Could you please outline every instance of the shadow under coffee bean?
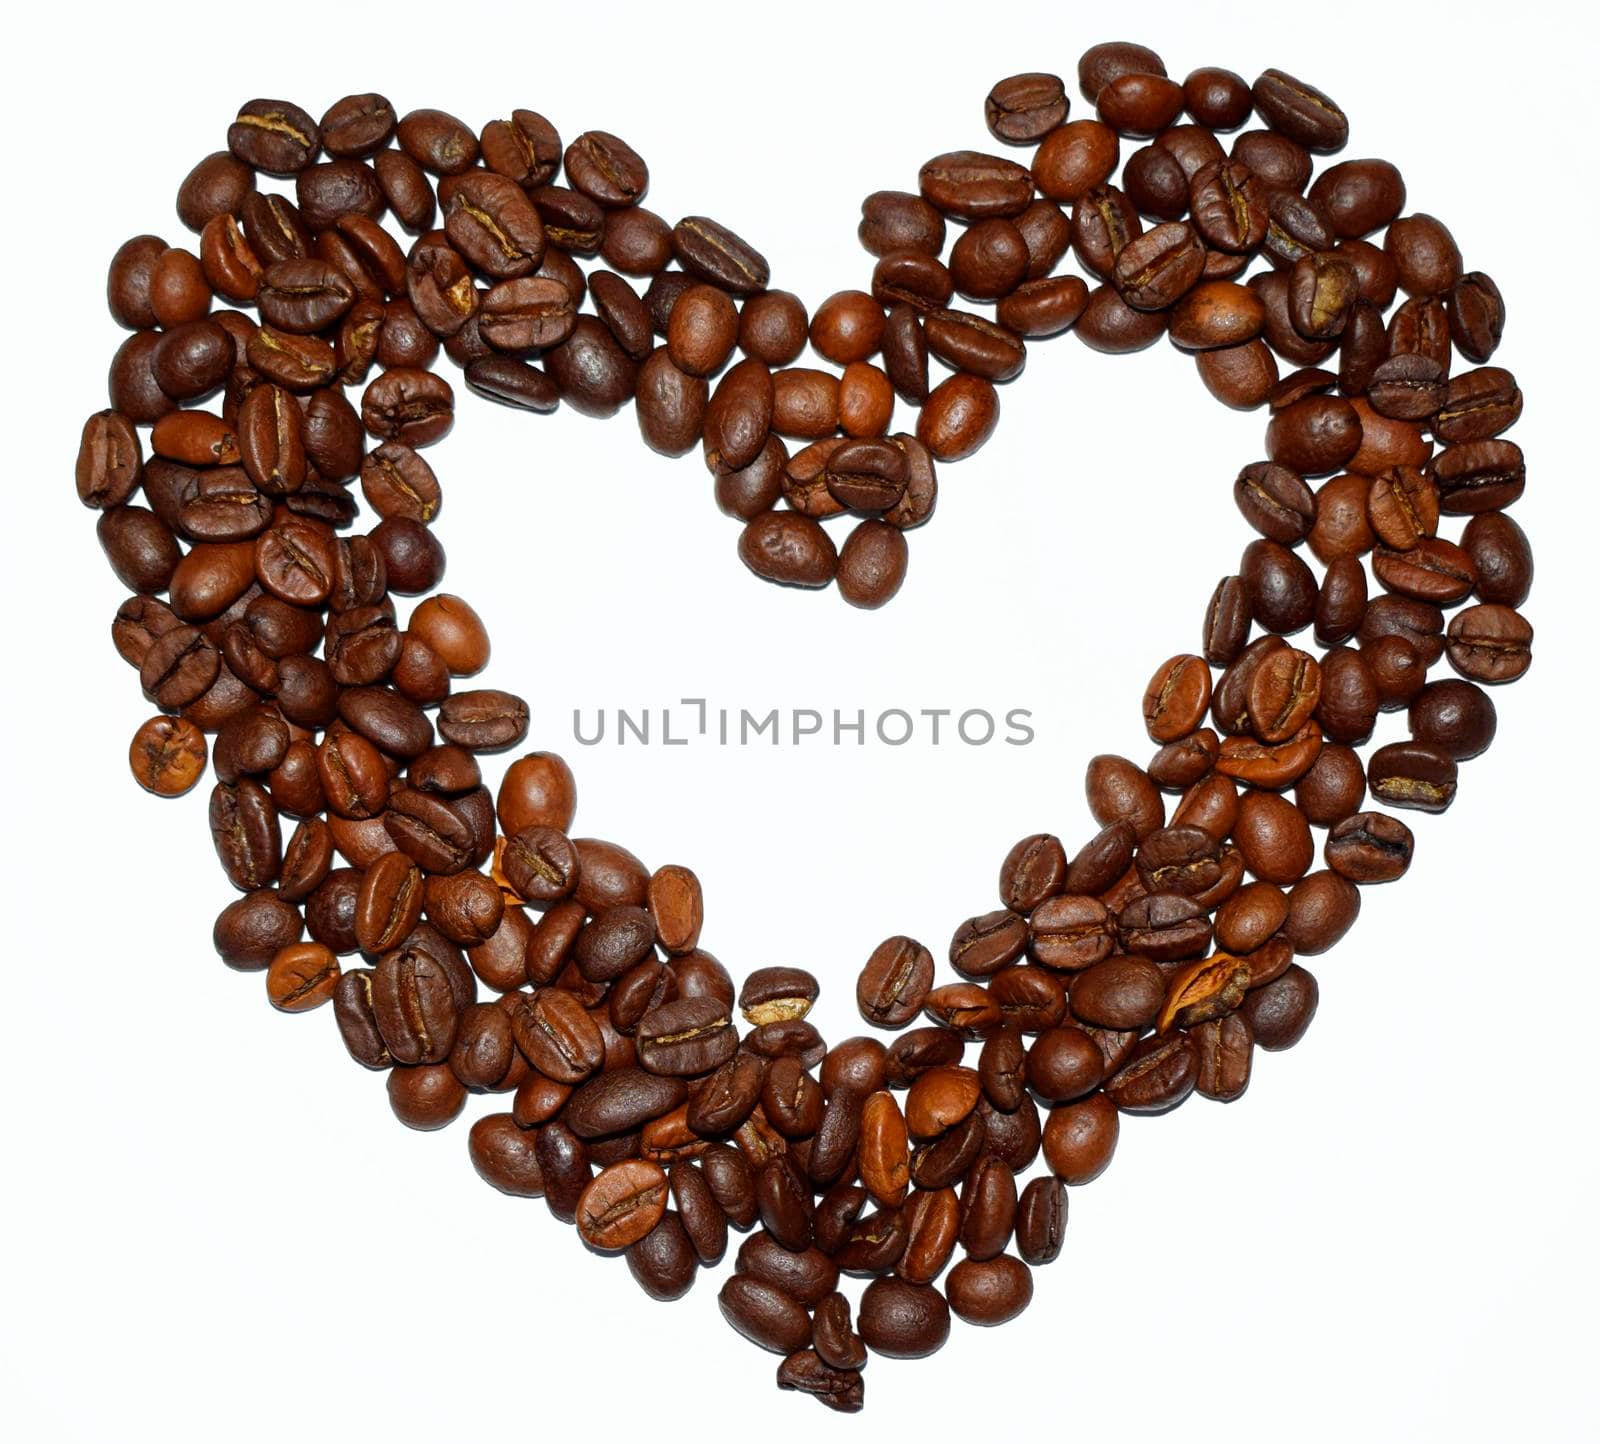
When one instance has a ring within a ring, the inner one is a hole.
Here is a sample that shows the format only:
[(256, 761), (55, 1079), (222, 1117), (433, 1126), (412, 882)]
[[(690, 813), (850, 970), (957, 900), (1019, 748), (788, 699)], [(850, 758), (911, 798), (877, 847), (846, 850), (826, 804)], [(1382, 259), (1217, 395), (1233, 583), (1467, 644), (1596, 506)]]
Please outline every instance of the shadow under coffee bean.
[[(598, 130), (570, 142), (529, 109), (474, 130), (437, 109), (400, 114), (377, 93), (339, 99), (319, 120), (289, 101), (250, 99), (177, 196), (192, 247), (138, 235), (112, 258), (107, 300), (129, 335), (110, 363), (110, 407), (85, 423), (74, 479), (114, 572), (129, 589), (111, 636), (158, 711), (133, 737), (129, 766), (147, 791), (179, 796), (215, 764), (209, 819), (219, 861), (237, 891), (213, 929), (224, 962), (262, 975), (273, 1006), (298, 1013), (327, 1003), (352, 1059), (386, 1075), (392, 1110), (412, 1128), (446, 1127), (478, 1092), (505, 1100), (468, 1132), (472, 1165), (496, 1189), (544, 1201), (597, 1254), (620, 1254), (652, 1299), (677, 1299), (746, 1232), (718, 1302), (736, 1331), (779, 1356), (778, 1385), (859, 1410), (868, 1355), (926, 1356), (961, 1322), (987, 1326), (1015, 1318), (1064, 1244), (1069, 1194), (1110, 1165), (1122, 1117), (1245, 1092), (1255, 1050), (1291, 1047), (1312, 1022), (1319, 987), (1299, 960), (1328, 950), (1357, 919), (1363, 887), (1400, 878), (1417, 842), (1395, 810), (1444, 811), (1497, 730), (1491, 689), (1530, 665), (1532, 549), (1508, 511), (1526, 487), (1515, 376), (1490, 362), (1506, 321), (1498, 286), (1467, 266), (1442, 222), (1406, 210), (1403, 178), (1384, 160), (1320, 162), (1345, 146), (1349, 124), (1335, 101), (1287, 73), (1196, 69), (1180, 85), (1148, 48), (1114, 42), (1085, 52), (1076, 79), (1093, 118), (1072, 118), (1066, 84), (1048, 72), (1002, 79), (983, 104), (999, 153), (957, 148), (930, 158), (911, 189), (867, 196), (858, 235), (875, 260), (867, 289), (838, 292), (809, 315), (747, 239), (701, 214), (670, 222), (646, 208), (650, 171), (629, 143)], [(930, 949), (902, 935), (869, 950), (855, 992), (871, 1034), (829, 1047), (808, 1019), (821, 984), (803, 968), (763, 967), (739, 985), (701, 942), (705, 906), (694, 872), (575, 834), (576, 782), (554, 753), (518, 757), (491, 792), (479, 759), (523, 745), (529, 709), (515, 693), (456, 685), (488, 664), (489, 633), (467, 601), (442, 592), (441, 482), (422, 452), (455, 424), (455, 389), (430, 369), (441, 347), (478, 396), (532, 412), (633, 410), (646, 444), (671, 455), (702, 447), (717, 505), (740, 523), (739, 555), (757, 577), (881, 607), (906, 579), (909, 533), (934, 518), (938, 469), (981, 449), (1032, 343), (1068, 331), (1107, 354), (1172, 341), (1224, 406), (1268, 411), (1265, 455), (1241, 468), (1232, 495), (1254, 538), (1192, 619), (1195, 648), (1156, 665), (1141, 704), (1152, 760), (1100, 755), (1086, 770), (1093, 838), (1025, 837), (1000, 864), (997, 903), (954, 928), (942, 984)], [(1411, 736), (1362, 756), (1382, 713), (1406, 709)], [(896, 396), (919, 411), (914, 432), (889, 434)], [(258, 190), (258, 173), (292, 179), (294, 199)], [(853, 1311), (840, 1275), (870, 1279)], [(377, 523), (358, 533), (356, 482)], [(833, 369), (795, 366), (807, 341)]]

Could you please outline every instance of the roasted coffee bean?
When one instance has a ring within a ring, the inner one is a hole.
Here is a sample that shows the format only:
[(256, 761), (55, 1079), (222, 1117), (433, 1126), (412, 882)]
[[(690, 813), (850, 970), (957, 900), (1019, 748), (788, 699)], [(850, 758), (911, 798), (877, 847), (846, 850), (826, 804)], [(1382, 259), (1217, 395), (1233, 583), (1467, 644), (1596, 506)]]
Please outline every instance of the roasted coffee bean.
[(1454, 378), (1449, 382), (1444, 399), (1433, 416), (1432, 432), (1440, 442), (1455, 444), (1489, 440), (1515, 424), (1522, 411), (1522, 394), (1512, 374), (1499, 367), (1483, 367)]
[(1068, 1209), (1067, 1191), (1056, 1178), (1041, 1177), (1031, 1181), (1023, 1191), (1017, 1208), (1016, 1235), (1018, 1251), (1025, 1262), (1036, 1265), (1050, 1262), (1059, 1256), (1064, 1239)]
[(1355, 814), (1342, 820), (1330, 830), (1325, 849), (1327, 864), (1341, 876), (1357, 884), (1389, 881), (1402, 876), (1409, 866), (1414, 844), (1411, 831), (1404, 823), (1383, 813), (1369, 812)]
[(995, 216), (1010, 216), (1020, 213), (1032, 199), (1033, 181), (1027, 170), (1013, 162), (974, 151), (958, 151), (942, 154), (925, 163), (918, 174), (922, 197), (943, 214), (966, 220), (980, 220)]
[(544, 1185), (544, 1198), (552, 1214), (564, 1222), (575, 1222), (578, 1203), (593, 1178), (586, 1145), (558, 1119), (539, 1129), (535, 1150), (535, 1157)]
[(253, 780), (241, 779), (233, 785), (218, 783), (212, 793), (208, 812), (216, 854), (231, 882), (243, 892), (262, 888), (277, 880), (282, 864), (282, 840), (277, 809), (268, 792)]
[(205, 739), (199, 728), (186, 719), (158, 716), (148, 720), (137, 729), (129, 750), (129, 763), (134, 776), (143, 788), (160, 796), (176, 797), (190, 790), (204, 772), (207, 756)]
[(1497, 725), (1495, 705), (1483, 689), (1470, 682), (1451, 679), (1429, 683), (1411, 703), (1408, 720), (1413, 737), (1419, 742), (1441, 748), (1458, 762), (1480, 755), (1493, 741)]
[(302, 921), (299, 912), (271, 889), (262, 889), (251, 892), (227, 905), (219, 914), (213, 928), (213, 946), (228, 966), (241, 970), (259, 970), (267, 968), (279, 951), (299, 941), (302, 931)]
[(739, 541), (739, 558), (758, 576), (785, 585), (808, 587), (826, 586), (835, 576), (839, 563), (838, 552), (830, 536), (813, 520), (795, 513), (770, 511), (752, 518), (742, 532)]
[(424, 880), (420, 868), (401, 852), (391, 852), (381, 857), (365, 872), (358, 895), (354, 920), (355, 934), (363, 950), (373, 954), (383, 954), (397, 948), (412, 932), (420, 919), (424, 893)]
[(1263, 462), (1244, 467), (1234, 484), (1234, 500), (1248, 522), (1265, 537), (1284, 546), (1293, 546), (1308, 535), (1315, 520), (1315, 502), (1310, 489), (1296, 472), (1270, 462)]
[(1525, 467), (1521, 449), (1514, 443), (1496, 439), (1449, 446), (1435, 458), (1433, 465), (1434, 480), (1438, 488), (1441, 510), (1453, 514), (1473, 514), (1502, 510), (1519, 498), (1526, 485)]
[(1043, 1148), (1046, 1163), (1060, 1180), (1070, 1186), (1091, 1182), (1109, 1163), (1116, 1146), (1119, 1128), (1119, 1117), (1116, 1105), (1103, 1093), (1096, 1093), (1081, 1101), (1064, 1104), (1051, 1110), (1044, 1127)]
[(1318, 988), (1313, 975), (1297, 965), (1292, 965), (1280, 978), (1249, 993), (1242, 1011), (1245, 1021), (1250, 1024), (1256, 1044), (1271, 1052), (1293, 1046), (1303, 1035), (1315, 1013), (1318, 1000)]
[(397, 1118), (408, 1127), (428, 1131), (445, 1127), (459, 1115), (466, 1101), (468, 1091), (445, 1064), (396, 1067), (389, 1072), (386, 1085), (390, 1104)]
[(1027, 944), (1028, 928), (1024, 919), (1007, 908), (969, 919), (958, 928), (950, 944), (949, 957), (952, 966), (971, 976), (987, 977), (1009, 965), (1021, 956)]
[(1245, 253), (1260, 245), (1268, 230), (1267, 193), (1260, 179), (1250, 166), (1240, 160), (1219, 159), (1207, 163), (1190, 177), (1188, 203), (1194, 226), (1207, 245), (1224, 252)]
[(804, 1348), (811, 1340), (811, 1320), (800, 1303), (778, 1287), (746, 1274), (734, 1274), (724, 1284), (717, 1298), (724, 1317), (743, 1336), (762, 1347), (786, 1355)]
[(1065, 120), (1069, 106), (1062, 80), (1053, 74), (1033, 72), (1010, 76), (996, 84), (985, 101), (985, 119), (990, 130), (997, 138), (1012, 144), (1027, 144), (1037, 142)]
[(390, 794), (383, 824), (398, 849), (430, 874), (458, 873), (473, 860), (474, 835), (467, 821), (450, 802), (418, 789), (400, 788)]
[(949, 1334), (949, 1309), (942, 1295), (930, 1285), (910, 1283), (898, 1278), (879, 1278), (870, 1283), (861, 1298), (858, 1325), (863, 1340), (872, 1351), (887, 1357), (912, 1358), (927, 1356), (942, 1347)]
[(1190, 896), (1199, 896), (1215, 885), (1222, 875), (1221, 846), (1218, 840), (1193, 824), (1176, 824), (1153, 832), (1140, 843), (1136, 860), (1139, 876), (1147, 889), (1154, 892), (1172, 892)]
[(339, 964), (331, 949), (318, 942), (300, 942), (283, 948), (274, 957), (268, 967), (266, 981), (269, 1002), (281, 1011), (296, 1012), (309, 1010), (326, 1002), (332, 997), (340, 976)]
[(1123, 169), (1122, 186), (1142, 215), (1168, 222), (1180, 219), (1187, 212), (1189, 192), (1187, 173), (1171, 150), (1159, 144), (1151, 144), (1143, 147), (1130, 156)]
[(717, 222), (706, 217), (692, 216), (677, 222), (672, 235), (674, 254), (686, 271), (735, 295), (752, 295), (766, 290), (771, 271), (764, 257), (740, 237)]
[(1143, 709), (1147, 731), (1153, 740), (1159, 743), (1171, 742), (1193, 731), (1202, 719), (1210, 702), (1211, 678), (1203, 659), (1189, 654), (1171, 658), (1157, 670), (1145, 692)]
[(1486, 362), (1498, 347), (1505, 321), (1504, 302), (1494, 281), (1482, 272), (1470, 272), (1456, 281), (1447, 298), (1447, 308), (1451, 335), (1456, 347), (1468, 359), (1479, 364)]
[(1112, 277), (1126, 303), (1139, 310), (1163, 310), (1172, 306), (1200, 280), (1205, 265), (1205, 247), (1196, 231), (1187, 223), (1175, 221), (1161, 225), (1128, 241), (1117, 253)]
[(982, 1326), (992, 1326), (1006, 1322), (1018, 1316), (1032, 1299), (1032, 1276), (1027, 1264), (1016, 1258), (1004, 1254), (985, 1260), (970, 1256), (960, 1262), (952, 1269), (946, 1285), (951, 1310), (966, 1322)]
[[(1525, 672), (1530, 664), (1533, 628), (1512, 606), (1486, 602), (1462, 610), (1452, 618), (1447, 632), (1446, 651), (1453, 667), (1464, 676), (1479, 682), (1495, 684), (1514, 680)], [(1513, 585), (1505, 590), (1508, 595), (1527, 588)], [(1512, 562), (1513, 568), (1523, 566), (1519, 555)], [(1519, 531), (1510, 545), (1514, 546), (1522, 539)], [(1491, 521), (1492, 517), (1477, 517), (1473, 521)]]
[(1022, 1105), (1025, 1098), (1024, 1066), (1025, 1062), (1025, 1048), (1018, 1030), (1009, 1023), (1003, 1023), (984, 1039), (979, 1060), (979, 1073), (985, 1097), (991, 1106), (1003, 1112), (1013, 1112)]
[(1166, 995), (1166, 985), (1159, 970), (1152, 963), (1136, 958), (1112, 958), (1091, 967), (1074, 980), (1069, 995), (1074, 1016), (1093, 1025), (1117, 1029), (1140, 1028), (1153, 1021)]
[(894, 936), (877, 947), (860, 973), (857, 985), (857, 1003), (862, 1016), (877, 1027), (902, 1028), (920, 1012), (933, 982), (934, 966), (930, 952), (914, 939)]
[(604, 1043), (596, 1021), (586, 1013), (575, 994), (547, 986), (520, 998), (511, 1015), (517, 1044), (530, 1063), (556, 1082), (576, 1084), (598, 1071), (603, 1061)]
[(401, 1064), (441, 1063), (448, 1057), (455, 1038), (460, 1007), (447, 968), (427, 951), (409, 944), (383, 956), (372, 976), (370, 993), (373, 1015), (390, 1056)]
[(1308, 149), (1321, 152), (1336, 151), (1344, 145), (1348, 136), (1348, 120), (1336, 104), (1322, 92), (1280, 70), (1269, 69), (1259, 77), (1251, 89), (1256, 108), (1275, 130)]
[(1114, 921), (1109, 909), (1096, 898), (1079, 894), (1065, 893), (1045, 901), (1036, 908), (1028, 924), (1028, 946), (1031, 956), (1046, 967), (1065, 970), (1075, 970), (1091, 966), (1107, 958), (1114, 949), (1116, 937)]
[(452, 694), (441, 706), (437, 725), (440, 736), (473, 752), (500, 751), (515, 745), (526, 736), (528, 721), (527, 703), (515, 695), (494, 689), (482, 689)]
[(843, 1294), (835, 1292), (828, 1295), (817, 1305), (813, 1321), (815, 1349), (819, 1358), (834, 1370), (859, 1371), (866, 1363), (866, 1352), (863, 1342), (853, 1329), (850, 1303)]
[(1125, 951), (1158, 963), (1170, 962), (1202, 952), (1209, 946), (1212, 928), (1204, 907), (1192, 899), (1176, 893), (1156, 893), (1135, 899), (1120, 911), (1117, 917), (1117, 934)]
[(1242, 1014), (1234, 1013), (1225, 1017), (1202, 1023), (1192, 1030), (1191, 1036), (1199, 1056), (1199, 1073), (1195, 1091), (1214, 1101), (1231, 1102), (1242, 1096), (1248, 1085), (1254, 1046), (1254, 1035), (1250, 1024)]
[(607, 1166), (588, 1183), (578, 1201), (575, 1221), (580, 1235), (589, 1247), (606, 1252), (619, 1252), (639, 1242), (660, 1222), (667, 1206), (667, 1179), (660, 1166), (642, 1159), (632, 1159)]
[(804, 1018), (817, 998), (820, 986), (813, 975), (799, 968), (776, 966), (756, 970), (748, 976), (739, 994), (738, 1005), (747, 1022), (758, 1028), (773, 1023)]
[(1193, 1041), (1187, 1034), (1177, 1033), (1147, 1039), (1135, 1048), (1129, 1061), (1105, 1084), (1105, 1094), (1122, 1111), (1134, 1113), (1156, 1113), (1168, 1111), (1183, 1102), (1196, 1087), (1199, 1070), (1199, 1055)]
[(1297, 883), (1289, 892), (1289, 910), (1282, 936), (1298, 954), (1306, 955), (1324, 952), (1338, 941), (1354, 923), (1361, 907), (1360, 892), (1350, 881), (1329, 870), (1309, 874)]
[(647, 1014), (637, 1028), (639, 1062), (650, 1072), (672, 1076), (689, 1077), (708, 1072), (726, 1062), (738, 1048), (738, 1038), (726, 1008), (717, 999), (682, 997)]
[(535, 1132), (518, 1125), (511, 1113), (486, 1115), (475, 1122), (469, 1136), (469, 1151), (474, 1168), (481, 1178), (500, 1191), (519, 1197), (540, 1197), (545, 1189), (537, 1158)]

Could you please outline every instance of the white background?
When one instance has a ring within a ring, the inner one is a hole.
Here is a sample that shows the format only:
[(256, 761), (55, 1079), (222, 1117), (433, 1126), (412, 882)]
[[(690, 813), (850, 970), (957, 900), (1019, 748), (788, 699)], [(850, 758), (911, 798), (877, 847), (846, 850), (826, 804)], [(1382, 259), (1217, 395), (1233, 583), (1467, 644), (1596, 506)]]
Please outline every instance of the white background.
[[(595, 125), (628, 137), (652, 165), (651, 208), (717, 215), (753, 240), (809, 304), (870, 274), (854, 238), (859, 201), (949, 147), (990, 148), (981, 103), (992, 81), (1020, 69), (1073, 70), (1105, 26), (1055, 5), (483, 6), (423, 5), (62, 7), (13, 31), (4, 104), (13, 171), (5, 232), (5, 759), (5, 1160), (0, 1417), (17, 1441), (553, 1436), (561, 1425), (669, 1436), (753, 1416), (773, 1439), (873, 1430), (926, 1438), (1031, 1426), (1061, 1437), (1492, 1439), (1593, 1437), (1596, 960), (1586, 923), (1592, 745), (1573, 716), (1593, 703), (1594, 398), (1585, 348), (1596, 307), (1582, 249), (1593, 234), (1591, 44), (1529, 7), (1453, 7), (1141, 5), (1137, 31), (1180, 77), (1197, 64), (1285, 68), (1332, 92), (1353, 117), (1350, 155), (1386, 154), (1509, 298), (1503, 362), (1524, 384), (1530, 488), (1515, 513), (1537, 544), (1536, 666), (1500, 693), (1501, 743), (1467, 766), (1451, 813), (1417, 820), (1418, 859), (1402, 885), (1369, 891), (1358, 928), (1321, 961), (1322, 1011), (1299, 1049), (1262, 1057), (1245, 1099), (1127, 1123), (1114, 1169), (1073, 1198), (1067, 1248), (1022, 1322), (991, 1334), (960, 1326), (935, 1362), (871, 1364), (866, 1414), (848, 1421), (771, 1387), (775, 1361), (729, 1333), (709, 1276), (674, 1307), (645, 1301), (620, 1262), (596, 1261), (542, 1207), (485, 1188), (465, 1159), (466, 1124), (419, 1136), (392, 1120), (381, 1082), (346, 1059), (328, 1010), (285, 1018), (210, 952), (211, 918), (231, 894), (210, 853), (203, 789), (162, 805), (128, 779), (126, 741), (150, 710), (106, 636), (120, 594), (72, 491), (72, 455), (119, 335), (99, 304), (105, 262), (122, 238), (150, 229), (192, 246), (170, 208), (178, 181), (247, 97), (287, 95), (317, 114), (350, 89), (453, 110), (475, 126), (522, 104), (550, 114), (566, 138)], [(1088, 835), (1081, 769), (1094, 751), (1148, 756), (1136, 702), (1155, 662), (1194, 645), (1205, 597), (1249, 537), (1227, 494), (1238, 465), (1260, 455), (1262, 416), (1223, 413), (1171, 348), (1106, 359), (1065, 338), (1035, 345), (993, 443), (944, 482), (900, 599), (877, 615), (751, 581), (697, 456), (669, 463), (642, 447), (632, 421), (518, 415), (466, 397), (455, 433), (430, 454), (444, 480), (448, 583), (482, 610), (496, 641), (486, 680), (530, 697), (536, 745), (565, 751), (580, 772), (579, 831), (697, 869), (709, 898), (705, 943), (735, 970), (797, 962), (824, 979), (817, 1020), (832, 1038), (858, 1031), (851, 984), (872, 945), (903, 930), (942, 950), (959, 919), (992, 906), (999, 858), (1026, 831)], [(575, 748), (572, 707), (661, 707), (689, 695), (736, 707), (1030, 707), (1039, 735), (1032, 747)]]

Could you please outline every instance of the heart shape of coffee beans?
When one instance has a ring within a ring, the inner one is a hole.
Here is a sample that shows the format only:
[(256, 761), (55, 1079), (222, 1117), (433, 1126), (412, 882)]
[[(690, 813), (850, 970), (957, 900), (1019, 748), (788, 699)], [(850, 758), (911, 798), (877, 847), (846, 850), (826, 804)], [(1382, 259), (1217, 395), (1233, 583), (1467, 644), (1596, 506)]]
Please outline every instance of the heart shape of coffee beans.
[[(231, 967), (264, 971), (270, 1002), (294, 1012), (329, 1002), (351, 1056), (386, 1075), (394, 1113), (419, 1129), (449, 1124), (475, 1091), (511, 1096), (470, 1128), (472, 1163), (499, 1190), (540, 1198), (596, 1252), (622, 1254), (649, 1295), (675, 1299), (747, 1229), (719, 1302), (736, 1330), (782, 1357), (777, 1381), (845, 1411), (861, 1407), (866, 1357), (930, 1354), (958, 1317), (985, 1326), (1015, 1317), (1062, 1244), (1068, 1196), (1110, 1163), (1121, 1115), (1241, 1096), (1255, 1050), (1290, 1047), (1312, 1020), (1318, 985), (1296, 958), (1324, 951), (1353, 924), (1363, 888), (1406, 872), (1414, 837), (1390, 808), (1442, 811), (1496, 727), (1488, 692), (1528, 667), (1531, 551), (1507, 510), (1525, 487), (1516, 379), (1488, 362), (1504, 325), (1501, 296), (1380, 159), (1312, 166), (1347, 141), (1340, 107), (1291, 75), (1198, 69), (1179, 85), (1151, 50), (1122, 42), (1091, 48), (1077, 77), (1098, 118), (1071, 120), (1064, 83), (1049, 73), (1008, 77), (986, 99), (988, 130), (1023, 159), (956, 149), (926, 163), (916, 192), (879, 191), (861, 207), (872, 282), (806, 311), (745, 239), (705, 216), (669, 224), (643, 207), (647, 166), (625, 141), (595, 130), (564, 146), (549, 120), (521, 109), (475, 133), (450, 115), (351, 95), (317, 120), (287, 101), (251, 100), (178, 192), (198, 252), (137, 236), (113, 260), (109, 303), (130, 334), (111, 365), (111, 407), (86, 423), (76, 480), (128, 598), (112, 636), (161, 712), (138, 730), (129, 760), (151, 792), (181, 794), (213, 763), (212, 836), (237, 897), (216, 920), (215, 946)], [(1142, 703), (1153, 758), (1095, 757), (1086, 784), (1100, 832), (1071, 853), (1054, 835), (1026, 837), (1003, 859), (999, 905), (956, 928), (942, 986), (927, 947), (895, 936), (870, 953), (856, 987), (862, 1016), (898, 1037), (827, 1046), (807, 1017), (819, 982), (797, 967), (760, 968), (741, 987), (701, 948), (701, 888), (687, 867), (647, 867), (620, 845), (572, 836), (575, 782), (561, 758), (537, 751), (514, 760), (491, 796), (478, 759), (523, 743), (529, 709), (506, 691), (453, 689), (489, 659), (485, 627), (458, 596), (429, 594), (400, 626), (393, 597), (433, 593), (443, 577), (438, 480), (421, 451), (452, 425), (454, 391), (431, 367), (441, 345), (479, 395), (528, 410), (633, 411), (647, 444), (671, 455), (702, 445), (720, 507), (743, 523), (738, 553), (758, 576), (881, 606), (905, 577), (908, 534), (934, 512), (937, 468), (981, 447), (1031, 341), (1067, 331), (1111, 354), (1171, 340), (1226, 406), (1270, 409), (1265, 458), (1240, 470), (1233, 496), (1256, 537), (1205, 607), (1198, 649), (1157, 666)], [(1381, 711), (1408, 707), (1411, 739), (1359, 755)], [(914, 434), (887, 435), (896, 395), (921, 410)], [(355, 478), (379, 523), (356, 535)], [(294, 198), (258, 189), (257, 173), (292, 178)], [(807, 341), (843, 373), (795, 365)], [(870, 1279), (853, 1307), (839, 1275)], [(1095, 285), (1058, 267), (1069, 251)], [(1321, 653), (1285, 640), (1310, 628)], [(1445, 656), (1459, 678), (1427, 680)], [(823, 523), (849, 518), (841, 547)]]

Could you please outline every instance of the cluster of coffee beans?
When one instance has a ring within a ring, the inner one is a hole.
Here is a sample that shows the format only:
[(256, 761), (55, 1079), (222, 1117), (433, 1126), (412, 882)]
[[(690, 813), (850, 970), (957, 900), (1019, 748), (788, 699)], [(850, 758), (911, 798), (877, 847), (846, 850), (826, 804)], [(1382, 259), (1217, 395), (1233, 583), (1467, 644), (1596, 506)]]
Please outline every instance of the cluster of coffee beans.
[[(1179, 85), (1149, 49), (1119, 42), (1090, 49), (1077, 77), (1098, 118), (1073, 120), (1060, 78), (1027, 73), (994, 86), (985, 114), (1000, 143), (1036, 146), (1030, 164), (964, 149), (928, 161), (916, 193), (879, 191), (864, 202), (860, 239), (878, 257), (869, 290), (835, 294), (810, 317), (745, 240), (703, 216), (670, 225), (641, 206), (649, 174), (627, 143), (594, 131), (567, 145), (531, 110), (473, 131), (438, 110), (398, 115), (381, 95), (348, 96), (318, 120), (287, 101), (250, 101), (177, 198), (195, 250), (140, 235), (116, 252), (108, 284), (112, 314), (131, 330), (110, 368), (111, 404), (85, 425), (76, 481), (127, 598), (111, 630), (159, 713), (137, 730), (129, 760), (144, 787), (177, 796), (215, 766), (210, 828), (235, 898), (216, 920), (214, 943), (228, 965), (262, 971), (271, 1003), (295, 1012), (328, 1002), (350, 1054), (386, 1076), (394, 1113), (415, 1128), (447, 1125), (477, 1092), (511, 1099), (470, 1128), (472, 1163), (499, 1190), (540, 1198), (594, 1250), (622, 1254), (649, 1295), (676, 1298), (747, 1229), (719, 1302), (735, 1329), (783, 1357), (778, 1381), (842, 1410), (860, 1407), (867, 1354), (922, 1356), (943, 1344), (951, 1323), (1010, 1320), (1062, 1245), (1068, 1194), (1109, 1164), (1121, 1118), (1244, 1093), (1255, 1050), (1293, 1045), (1314, 1015), (1318, 987), (1296, 959), (1328, 949), (1355, 921), (1362, 888), (1406, 871), (1414, 835), (1389, 808), (1441, 811), (1496, 729), (1488, 692), (1529, 666), (1531, 550), (1506, 509), (1524, 490), (1516, 380), (1488, 362), (1503, 329), (1502, 298), (1431, 215), (1405, 214), (1405, 184), (1385, 160), (1312, 165), (1347, 140), (1340, 107), (1292, 76), (1198, 69)], [(476, 392), (519, 407), (612, 413), (631, 399), (646, 442), (667, 453), (703, 445), (720, 506), (745, 521), (740, 554), (759, 575), (882, 604), (904, 576), (907, 531), (933, 510), (936, 466), (979, 448), (1032, 339), (1071, 329), (1096, 350), (1127, 352), (1168, 336), (1227, 406), (1270, 408), (1265, 457), (1239, 472), (1233, 496), (1257, 536), (1206, 607), (1199, 649), (1158, 666), (1142, 702), (1153, 759), (1094, 758), (1086, 789), (1100, 831), (1072, 854), (1048, 833), (1020, 841), (999, 870), (999, 907), (960, 924), (947, 954), (957, 980), (937, 985), (931, 952), (906, 936), (879, 945), (857, 982), (862, 1016), (898, 1037), (826, 1044), (808, 1018), (819, 984), (802, 968), (765, 967), (736, 983), (699, 943), (704, 909), (695, 874), (573, 833), (573, 775), (549, 752), (521, 756), (491, 794), (477, 759), (523, 743), (528, 707), (510, 692), (454, 687), (489, 661), (484, 624), (441, 583), (440, 484), (421, 451), (452, 425), (453, 388), (430, 368), (442, 346)], [(1383, 712), (1405, 708), (1411, 738), (1359, 755)], [(915, 434), (887, 435), (896, 394), (921, 408)], [(840, 550), (820, 522), (843, 512), (858, 518)], [(794, 365), (807, 341), (843, 375)], [(379, 523), (355, 534), (357, 480)], [(294, 197), (258, 188), (258, 174), (293, 178)], [(1069, 251), (1097, 285), (1056, 270)], [(853, 1307), (840, 1275), (870, 1279)], [(429, 594), (401, 621), (394, 598)]]

